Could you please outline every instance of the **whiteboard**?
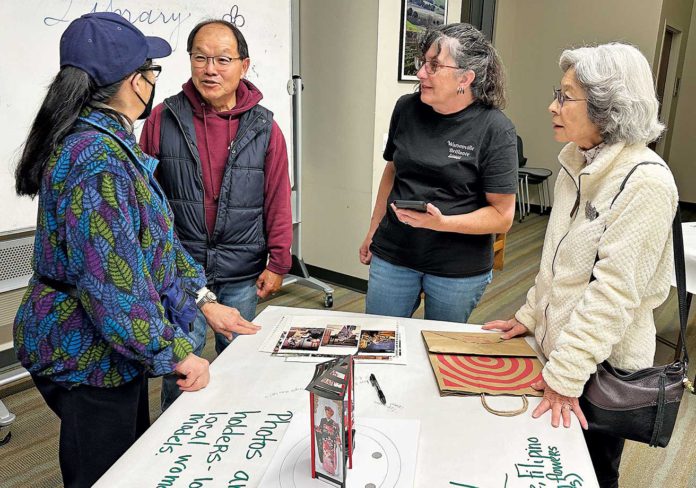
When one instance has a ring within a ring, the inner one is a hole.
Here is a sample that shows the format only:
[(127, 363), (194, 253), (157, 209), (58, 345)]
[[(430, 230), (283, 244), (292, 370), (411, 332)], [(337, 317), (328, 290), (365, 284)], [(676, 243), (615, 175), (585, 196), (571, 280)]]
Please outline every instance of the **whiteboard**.
[(238, 0), (234, 1), (204, 0), (1, 0), (0, 5), (0, 45), (4, 46), (3, 63), (0, 78), (0, 234), (35, 226), (37, 203), (26, 197), (19, 198), (14, 191), (14, 172), (21, 145), (25, 139), (48, 86), (59, 69), (59, 39), (69, 22), (88, 12), (109, 11), (121, 14), (147, 35), (156, 35), (168, 40), (174, 50), (170, 56), (156, 62), (164, 68), (157, 85), (155, 104), (180, 91), (182, 85), (191, 76), (186, 46), (187, 35), (199, 21), (209, 18), (223, 18), (238, 26), (247, 40), (251, 62), (247, 78), (259, 88), (264, 96), (261, 104), (272, 111), (287, 140), (289, 157), (292, 157), (292, 100), (286, 88), (291, 76), (292, 49), (290, 0)]

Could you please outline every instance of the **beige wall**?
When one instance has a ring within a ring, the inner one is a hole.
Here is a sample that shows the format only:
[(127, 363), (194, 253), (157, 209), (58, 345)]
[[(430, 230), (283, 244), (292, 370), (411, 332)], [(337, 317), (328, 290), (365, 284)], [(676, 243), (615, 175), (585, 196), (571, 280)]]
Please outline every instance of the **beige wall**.
[(692, 13), (690, 31), (694, 34), (689, 37), (686, 48), (685, 59), (680, 86), (676, 115), (672, 126), (673, 130), (669, 158), (669, 164), (675, 176), (679, 190), (680, 200), (689, 202), (696, 203), (696, 165), (694, 161), (696, 157), (696, 120), (694, 116), (696, 112), (696, 15)]
[(300, 7), (301, 72), (305, 87), (303, 94), (302, 227), (302, 249), (304, 262), (353, 276), (359, 276), (363, 270), (357, 258), (365, 220), (370, 215), (374, 124), (375, 84), (374, 75), (377, 63), (377, 42), (378, 4), (373, 0), (301, 0)]
[[(401, 0), (300, 0), (301, 72), (305, 86), (303, 94), (303, 143), (302, 252), (306, 263), (363, 279), (367, 278), (368, 268), (359, 263), (358, 250), (367, 231), (378, 184), (384, 167), (382, 156), (383, 135), (387, 132), (392, 109), (397, 99), (402, 95), (413, 91), (414, 83), (397, 82)], [(461, 11), (461, 0), (449, 0), (448, 22), (458, 21)]]
[[(581, 2), (569, 0), (497, 0), (494, 42), (504, 62), (508, 76), (508, 107), (505, 112), (516, 125), (518, 134), (522, 137), (528, 166), (550, 168), (556, 176), (558, 167), (557, 157), (562, 145), (553, 140), (547, 108), (551, 100), (552, 86), (558, 86), (561, 74), (557, 61), (563, 49), (588, 43), (600, 43), (612, 41), (625, 41), (635, 44), (646, 56), (649, 61), (654, 60), (662, 0), (585, 0)], [(532, 201), (536, 193), (532, 190)]]

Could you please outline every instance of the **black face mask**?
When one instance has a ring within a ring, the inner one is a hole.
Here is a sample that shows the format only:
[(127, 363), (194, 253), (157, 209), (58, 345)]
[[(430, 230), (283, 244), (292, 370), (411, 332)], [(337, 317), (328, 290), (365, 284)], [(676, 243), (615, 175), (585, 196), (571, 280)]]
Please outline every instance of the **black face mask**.
[(145, 102), (136, 91), (136, 95), (139, 99), (145, 106), (144, 110), (138, 118), (138, 120), (142, 120), (147, 118), (150, 114), (152, 110), (155, 94), (155, 84), (151, 82), (143, 76), (143, 78), (147, 83), (151, 85), (152, 89), (150, 98), (149, 98), (148, 102)]

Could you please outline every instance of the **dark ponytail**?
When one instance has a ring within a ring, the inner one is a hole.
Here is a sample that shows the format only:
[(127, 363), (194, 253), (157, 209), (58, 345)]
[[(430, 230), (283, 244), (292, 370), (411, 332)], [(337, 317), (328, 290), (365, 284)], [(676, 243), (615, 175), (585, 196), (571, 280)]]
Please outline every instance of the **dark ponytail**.
[(90, 100), (93, 89), (93, 83), (87, 73), (77, 68), (68, 66), (61, 69), (50, 85), (46, 96), (34, 120), (23, 148), (21, 157), (15, 172), (17, 194), (34, 197), (39, 189), (44, 167), (49, 159), (63, 139), (69, 132), (86, 103)]
[[(109, 102), (119, 90), (123, 80), (100, 88), (84, 70), (70, 66), (64, 66), (58, 73), (49, 87), (42, 104), (33, 122), (28, 136), (23, 146), (22, 153), (15, 171), (15, 188), (18, 195), (36, 196), (39, 190), (45, 166), (63, 140), (68, 135), (84, 107), (92, 103), (96, 104), (100, 110), (115, 118), (127, 128), (131, 123), (124, 115), (102, 105)], [(153, 64), (149, 58), (137, 71), (147, 69)]]
[(486, 72), (486, 82), (481, 86), (482, 100), (487, 104), (496, 108), (501, 109), (505, 108), (507, 102), (506, 97), (506, 92), (505, 88), (506, 82), (505, 71), (501, 59), (493, 46), (489, 44), (488, 48), (489, 54), (489, 60)]

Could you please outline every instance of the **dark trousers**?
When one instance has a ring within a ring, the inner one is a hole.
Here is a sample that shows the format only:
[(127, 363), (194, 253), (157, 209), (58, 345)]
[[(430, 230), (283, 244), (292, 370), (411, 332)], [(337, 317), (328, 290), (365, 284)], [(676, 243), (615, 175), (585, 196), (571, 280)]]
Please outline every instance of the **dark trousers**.
[(625, 441), (624, 439), (600, 433), (594, 432), (591, 430), (583, 431), (584, 436), (598, 481), (600, 488), (619, 488), (619, 466)]
[(100, 388), (83, 385), (68, 389), (46, 378), (33, 376), (34, 383), (48, 405), (61, 420), (59, 447), (59, 461), (65, 488), (74, 488), (91, 487), (119, 458), (138, 438), (149, 426), (149, 412), (147, 382), (146, 378), (141, 376), (126, 384), (115, 388)]

